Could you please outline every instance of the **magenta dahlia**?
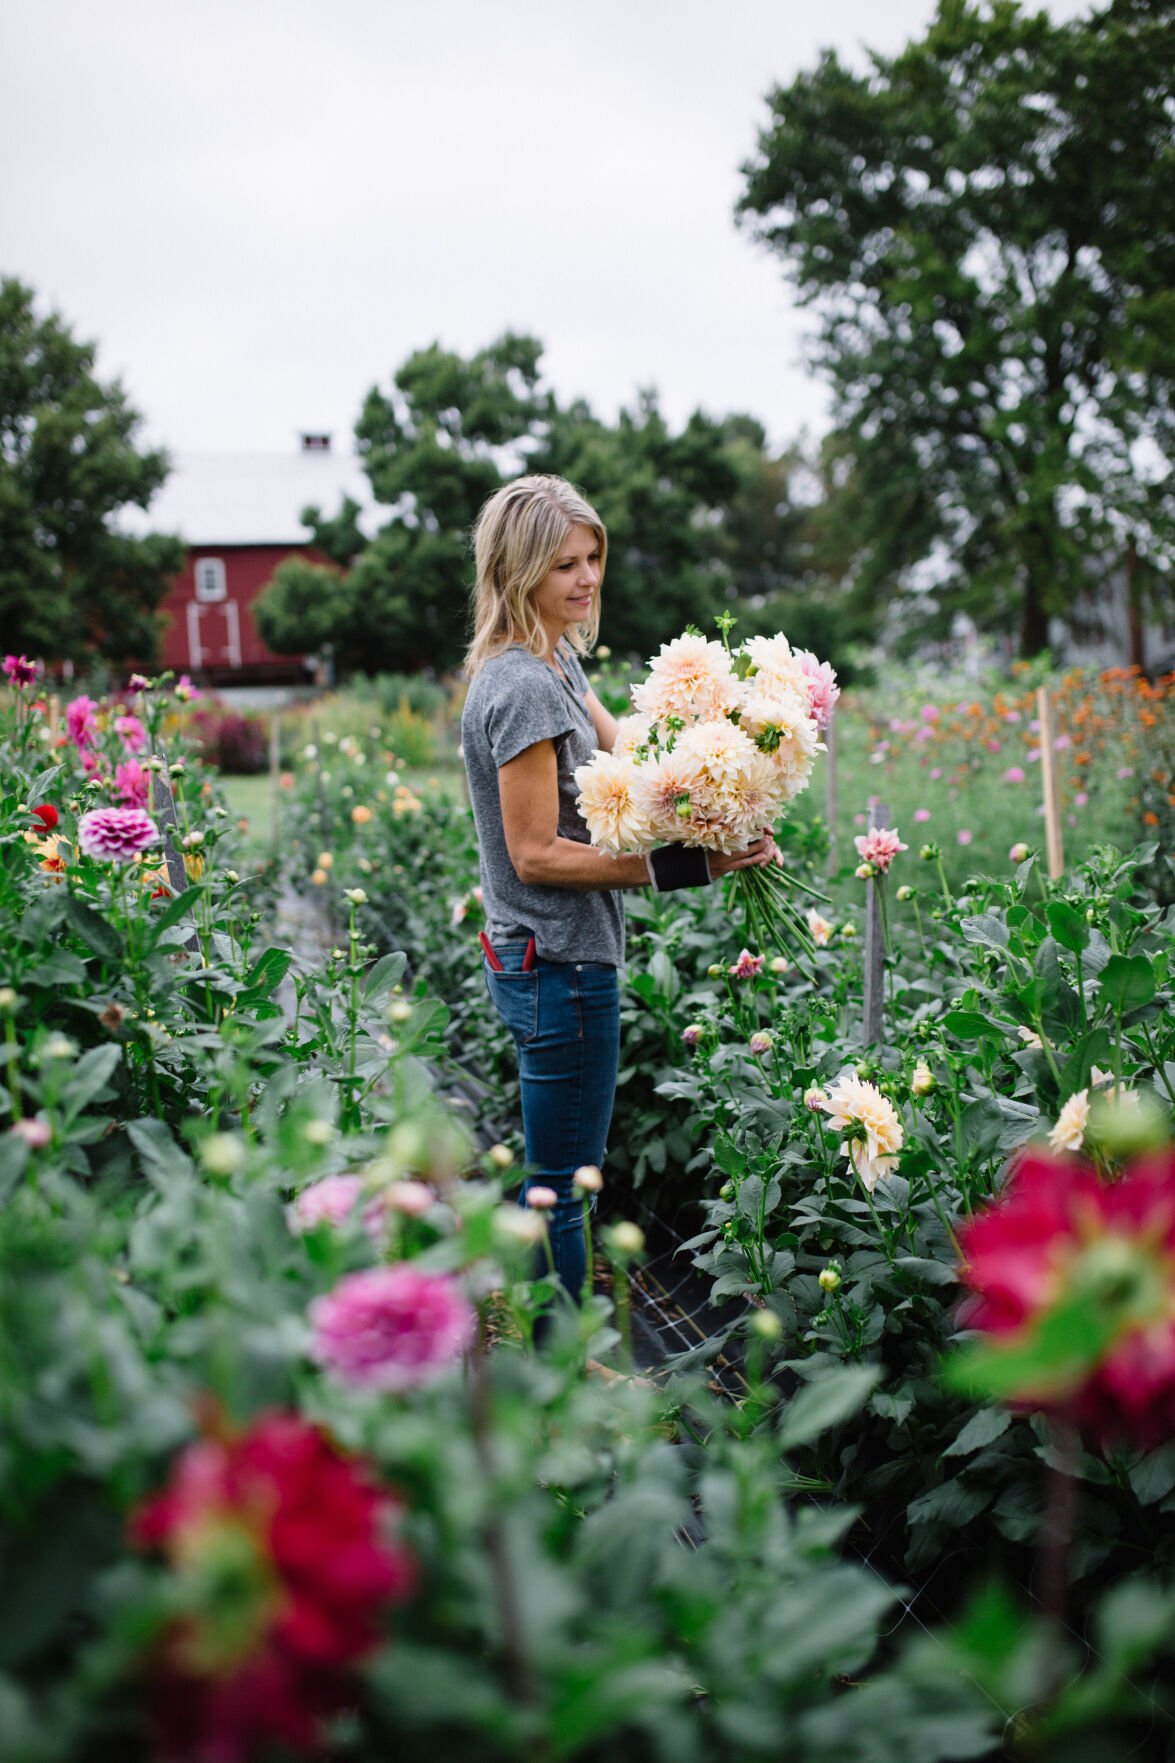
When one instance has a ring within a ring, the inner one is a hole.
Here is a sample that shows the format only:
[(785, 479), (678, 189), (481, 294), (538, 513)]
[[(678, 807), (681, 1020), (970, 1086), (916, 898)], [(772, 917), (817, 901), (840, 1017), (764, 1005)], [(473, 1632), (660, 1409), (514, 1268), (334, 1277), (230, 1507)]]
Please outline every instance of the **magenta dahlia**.
[(1068, 1418), (1100, 1439), (1126, 1438), (1146, 1448), (1175, 1437), (1175, 1154), (1169, 1151), (1134, 1162), (1116, 1182), (1104, 1182), (1092, 1165), (1033, 1151), (1017, 1164), (1002, 1196), (960, 1231), (964, 1279), (974, 1292), (959, 1315), (967, 1327), (987, 1333), (996, 1357), (1014, 1372), (1010, 1400)]
[(311, 1304), (314, 1356), (343, 1382), (373, 1390), (400, 1391), (421, 1385), (443, 1374), (474, 1341), (476, 1318), (472, 1307), (450, 1275), (420, 1269), (410, 1262), (345, 1275), (333, 1291)]

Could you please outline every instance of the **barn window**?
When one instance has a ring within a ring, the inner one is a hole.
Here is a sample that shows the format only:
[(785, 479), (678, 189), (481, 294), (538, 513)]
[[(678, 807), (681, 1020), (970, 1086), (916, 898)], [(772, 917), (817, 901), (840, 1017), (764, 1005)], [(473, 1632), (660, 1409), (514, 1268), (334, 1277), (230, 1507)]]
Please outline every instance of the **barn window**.
[(219, 602), (225, 600), (227, 593), (225, 565), (223, 559), (210, 557), (198, 560), (195, 566), (195, 589), (196, 599), (203, 603)]

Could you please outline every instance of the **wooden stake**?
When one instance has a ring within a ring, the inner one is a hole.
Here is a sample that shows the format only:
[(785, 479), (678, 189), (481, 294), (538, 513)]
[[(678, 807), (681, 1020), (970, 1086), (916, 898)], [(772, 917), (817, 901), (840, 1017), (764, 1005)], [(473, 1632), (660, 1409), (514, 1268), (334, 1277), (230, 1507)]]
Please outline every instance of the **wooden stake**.
[(1047, 865), (1050, 880), (1057, 880), (1063, 872), (1064, 864), (1059, 779), (1056, 763), (1055, 732), (1052, 704), (1047, 688), (1039, 687), (1037, 694), (1040, 748), (1045, 820)]
[(60, 714), (60, 698), (56, 693), (49, 695), (48, 706), (48, 722), (51, 745), (55, 746), (59, 730)]
[(838, 841), (837, 832), (838, 810), (837, 787), (837, 717), (833, 709), (826, 730), (826, 818), (829, 836), (829, 868), (832, 873), (838, 868)]
[[(884, 1036), (884, 972), (885, 944), (880, 887), (886, 885), (884, 880), (869, 879), (866, 883), (866, 920), (864, 970), (864, 1008), (866, 1044), (881, 1047)], [(888, 827), (888, 806), (878, 801), (869, 811), (870, 830)]]
[(269, 733), (269, 773), (271, 789), (271, 850), (276, 854), (280, 841), (280, 721), (278, 712), (274, 711), (271, 717)]

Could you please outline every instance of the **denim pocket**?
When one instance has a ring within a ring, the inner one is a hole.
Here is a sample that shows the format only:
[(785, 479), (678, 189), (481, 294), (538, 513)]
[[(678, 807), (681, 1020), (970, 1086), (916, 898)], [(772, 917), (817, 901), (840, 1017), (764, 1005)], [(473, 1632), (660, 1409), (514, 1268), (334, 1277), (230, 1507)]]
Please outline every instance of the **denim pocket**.
[(528, 972), (490, 969), (487, 963), (485, 970), (486, 983), (490, 998), (517, 1045), (522, 1046), (533, 1042), (538, 1033), (538, 971), (533, 969)]

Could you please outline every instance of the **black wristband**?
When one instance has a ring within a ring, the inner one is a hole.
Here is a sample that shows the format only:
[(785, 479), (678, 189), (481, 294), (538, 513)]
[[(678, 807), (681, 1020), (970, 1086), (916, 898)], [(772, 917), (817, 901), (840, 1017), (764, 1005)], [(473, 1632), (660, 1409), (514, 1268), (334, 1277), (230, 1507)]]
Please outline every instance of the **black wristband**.
[(707, 886), (712, 880), (707, 852), (703, 849), (676, 844), (659, 847), (646, 855), (646, 865), (654, 891), (659, 893), (692, 887)]

